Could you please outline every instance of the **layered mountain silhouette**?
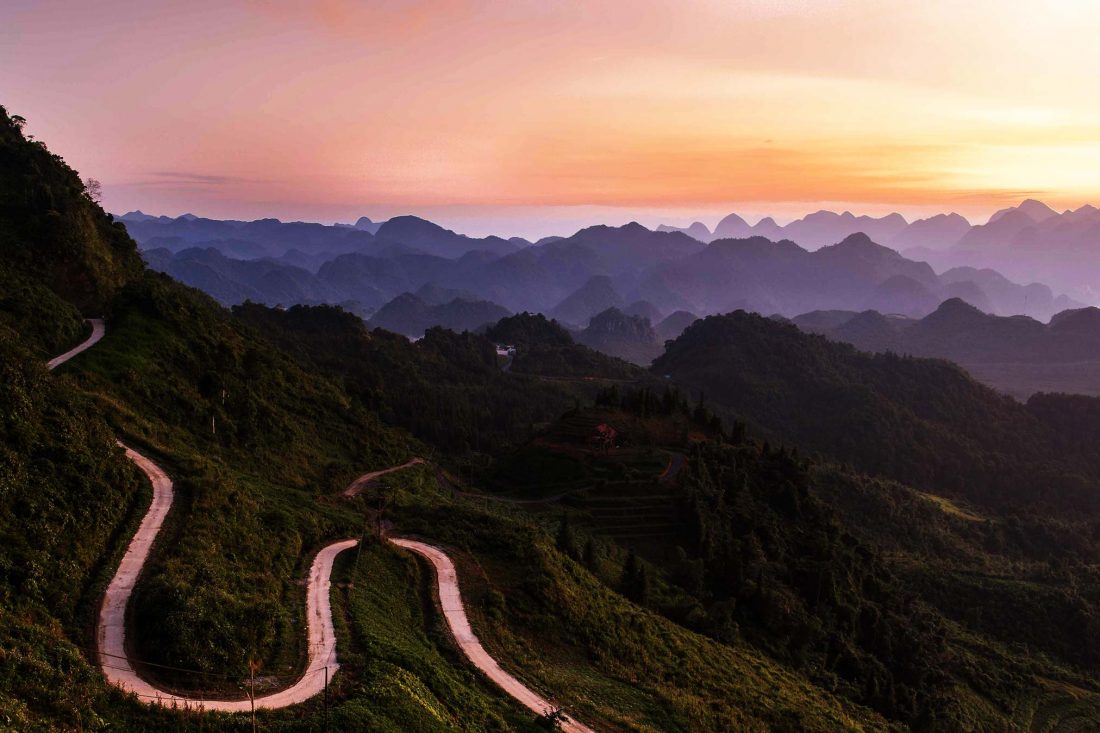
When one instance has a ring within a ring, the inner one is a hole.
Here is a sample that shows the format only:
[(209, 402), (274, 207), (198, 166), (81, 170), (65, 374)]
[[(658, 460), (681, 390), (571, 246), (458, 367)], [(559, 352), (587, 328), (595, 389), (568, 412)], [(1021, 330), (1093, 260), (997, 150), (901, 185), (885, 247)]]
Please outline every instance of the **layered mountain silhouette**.
[[(470, 238), (411, 215), (374, 223), (365, 217), (354, 225), (285, 223), (270, 219), (248, 222), (211, 220), (192, 216), (171, 219), (134, 212), (123, 219), (138, 236), (151, 266), (212, 294), (227, 306), (250, 300), (268, 304), (341, 303), (366, 316), (405, 293), (417, 294), (430, 307), (458, 300), (491, 302), (510, 312), (543, 312), (576, 330), (586, 329), (590, 319), (612, 307), (659, 325), (665, 315), (680, 311), (704, 315), (742, 309), (790, 317), (813, 310), (876, 311), (920, 319), (948, 298), (960, 297), (988, 312), (1006, 315), (1021, 313), (1045, 320), (1057, 312), (1082, 305), (1038, 283), (1019, 285), (991, 268), (955, 267), (938, 274), (931, 265), (882, 244), (875, 236), (915, 242), (941, 241), (968, 226), (960, 216), (946, 215), (907, 224), (897, 215), (875, 218), (820, 212), (781, 228), (769, 219), (751, 226), (734, 213), (715, 227), (714, 236), (767, 231), (773, 236), (724, 236), (707, 242), (682, 231), (654, 231), (637, 224), (587, 227), (568, 237), (549, 237), (535, 243), (499, 237)], [(1019, 219), (1043, 216), (1038, 206), (1030, 205), (1002, 213), (991, 226), (1006, 228)], [(812, 249), (784, 236), (788, 233), (819, 245)], [(828, 241), (830, 237), (857, 228), (878, 232), (874, 235), (859, 231)], [(692, 227), (690, 232), (702, 236), (705, 226)], [(979, 230), (968, 227), (963, 239)]]
[(549, 313), (552, 318), (567, 324), (584, 325), (595, 315), (609, 309), (624, 307), (624, 300), (614, 287), (611, 278), (605, 275), (597, 275), (592, 277), (582, 286), (568, 296)]
[(663, 348), (649, 319), (645, 316), (629, 315), (613, 307), (607, 309), (593, 317), (586, 328), (576, 336), (577, 342), (609, 355), (618, 357), (635, 364), (646, 365), (662, 353)]
[(677, 338), (684, 330), (698, 319), (698, 316), (688, 311), (680, 310), (671, 314), (656, 325), (656, 330), (658, 337), (662, 342), (668, 340)]
[(893, 237), (890, 241), (891, 246), (900, 250), (915, 248), (926, 248), (930, 250), (944, 249), (959, 241), (972, 227), (968, 220), (956, 213), (937, 215), (912, 222)]
[(337, 289), (306, 269), (281, 262), (265, 259), (245, 260), (228, 257), (214, 247), (193, 247), (174, 253), (165, 248), (146, 250), (142, 255), (151, 268), (168, 274), (179, 281), (204, 291), (224, 305), (235, 305), (248, 300), (269, 305), (336, 302), (341, 300)]
[(360, 251), (374, 253), (390, 244), (398, 243), (418, 252), (440, 256), (456, 257), (475, 249), (501, 254), (513, 251), (528, 244), (525, 240), (511, 241), (496, 237), (478, 239), (455, 233), (427, 220), (412, 216), (399, 216), (379, 224), (363, 216), (352, 227), (302, 222), (285, 222), (271, 218), (252, 221), (216, 220), (186, 215), (174, 218), (151, 216), (138, 211), (120, 216), (133, 237), (144, 247), (162, 247), (175, 251), (195, 246), (213, 247), (236, 256), (280, 256), (292, 249), (309, 254), (327, 253), (332, 254)]
[(647, 300), (638, 300), (633, 302), (623, 309), (623, 312), (628, 315), (646, 318), (653, 324), (659, 323), (663, 319), (663, 314), (657, 307)]
[(986, 224), (973, 227), (950, 248), (932, 255), (941, 266), (964, 265), (993, 268), (1011, 278), (1027, 277), (1036, 279), (1085, 300), (1094, 300), (1100, 269), (1100, 210), (1088, 205), (1058, 214), (1038, 201), (1026, 201), (1019, 206), (999, 212)]
[(460, 297), (443, 304), (433, 304), (412, 293), (403, 293), (384, 305), (370, 318), (369, 323), (372, 327), (379, 327), (414, 338), (420, 338), (430, 327), (439, 326), (458, 332), (473, 331), (496, 322), (511, 314), (508, 310), (494, 303), (481, 300), (468, 300)]
[(702, 222), (686, 228), (662, 226), (663, 230), (680, 232), (705, 242), (726, 238), (745, 238), (760, 236), (776, 241), (786, 239), (808, 249), (815, 249), (841, 240), (855, 233), (864, 233), (876, 242), (898, 251), (910, 259), (928, 262), (938, 270), (948, 270), (960, 266), (996, 270), (1011, 279), (1027, 282), (1039, 281), (1078, 300), (1095, 301), (1100, 264), (1100, 210), (1090, 204), (1059, 212), (1039, 200), (1027, 199), (1017, 205), (1000, 209), (985, 222), (973, 225), (959, 214), (948, 213), (908, 222), (897, 213), (879, 217), (856, 216), (848, 212), (819, 211), (781, 226), (769, 217), (751, 225), (737, 213), (726, 216), (710, 232)]
[[(736, 212), (724, 217), (711, 232), (699, 221), (685, 228), (662, 225), (659, 230), (680, 232), (705, 242), (727, 238), (741, 239), (760, 236), (769, 239), (789, 239), (808, 249), (813, 249), (837, 242), (855, 233), (864, 233), (876, 241), (891, 244), (918, 225), (910, 238), (918, 238), (923, 245), (929, 236), (942, 230), (957, 227), (960, 220), (968, 227), (967, 221), (957, 214), (950, 214), (946, 223), (938, 217), (931, 223), (921, 220), (911, 224), (899, 214), (895, 213), (881, 217), (857, 216), (847, 211), (840, 213), (824, 210), (820, 210), (784, 225), (778, 225), (772, 217), (765, 217), (752, 226)], [(961, 233), (950, 241), (957, 241)], [(925, 237), (920, 237), (921, 232), (927, 233)]]
[(1093, 307), (1073, 309), (1058, 313), (1046, 324), (1026, 316), (997, 316), (988, 314), (958, 297), (942, 302), (935, 311), (920, 319), (884, 315), (876, 311), (818, 311), (802, 314), (791, 320), (801, 329), (851, 344), (864, 351), (887, 352), (916, 356), (945, 358), (963, 365), (982, 381), (1022, 398), (1041, 391), (1063, 391), (1100, 395), (1100, 309)]

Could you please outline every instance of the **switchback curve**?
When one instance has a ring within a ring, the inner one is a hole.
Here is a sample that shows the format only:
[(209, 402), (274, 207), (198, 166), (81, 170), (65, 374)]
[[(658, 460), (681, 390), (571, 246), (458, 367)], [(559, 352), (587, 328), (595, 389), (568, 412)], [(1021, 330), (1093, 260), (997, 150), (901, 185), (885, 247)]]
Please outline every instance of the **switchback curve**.
[[(120, 443), (129, 459), (148, 477), (153, 487), (153, 500), (106, 591), (98, 617), (96, 640), (100, 665), (107, 680), (120, 689), (136, 694), (143, 702), (225, 712), (247, 712), (253, 709), (276, 709), (298, 704), (322, 692), (329, 678), (338, 668), (330, 601), (330, 576), (335, 557), (341, 552), (357, 545), (357, 540), (343, 540), (323, 547), (313, 561), (308, 581), (307, 604), (308, 665), (301, 678), (289, 688), (252, 700), (213, 700), (177, 695), (158, 688), (145, 680), (138, 674), (126, 652), (125, 633), (125, 614), (129, 599), (172, 504), (174, 493), (172, 482), (166, 473), (150, 459)], [(101, 340), (105, 332), (103, 320), (90, 320), (93, 330), (89, 338), (70, 351), (48, 362), (48, 368), (54, 369)]]

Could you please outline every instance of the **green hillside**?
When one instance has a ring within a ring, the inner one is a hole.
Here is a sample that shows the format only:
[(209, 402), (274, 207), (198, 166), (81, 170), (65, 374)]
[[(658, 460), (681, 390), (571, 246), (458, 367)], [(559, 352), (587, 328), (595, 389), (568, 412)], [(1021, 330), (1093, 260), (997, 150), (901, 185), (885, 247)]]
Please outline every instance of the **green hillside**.
[[(557, 547), (612, 588), (675, 623), (728, 646), (746, 646), (804, 674), (822, 689), (872, 709), (905, 730), (1084, 730), (1100, 724), (1100, 702), (1093, 631), (1100, 616), (1094, 570), (1100, 555), (1093, 522), (1037, 514), (998, 516), (888, 480), (868, 477), (836, 464), (800, 458), (797, 451), (745, 437), (739, 424), (728, 434), (706, 434), (713, 420), (704, 406), (691, 405), (671, 392), (661, 395), (643, 392), (603, 393), (598, 406), (571, 414), (501, 464), (495, 486), (524, 486), (520, 501), (510, 505), (557, 536)], [(612, 425), (618, 433), (613, 448), (591, 441), (597, 425)], [(678, 455), (686, 458), (675, 480), (666, 472)]]
[[(652, 369), (703, 395), (725, 418), (746, 420), (757, 434), (850, 463), (862, 472), (887, 476), (933, 493), (960, 496), (1000, 509), (1011, 507), (1072, 512), (1100, 508), (1100, 462), (1094, 447), (1086, 441), (1073, 441), (1068, 420), (1019, 403), (975, 382), (960, 368), (946, 361), (857, 352), (854, 348), (799, 331), (796, 327), (740, 311), (695, 322), (655, 362)], [(1099, 424), (1082, 408), (1073, 430), (1095, 430)]]

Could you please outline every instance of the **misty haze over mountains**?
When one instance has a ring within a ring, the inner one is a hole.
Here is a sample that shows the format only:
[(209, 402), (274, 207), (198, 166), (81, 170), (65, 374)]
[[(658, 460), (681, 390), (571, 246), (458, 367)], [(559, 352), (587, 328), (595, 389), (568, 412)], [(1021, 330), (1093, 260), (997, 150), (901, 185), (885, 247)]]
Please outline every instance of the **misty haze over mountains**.
[[(666, 226), (653, 231), (638, 224), (587, 227), (568, 237), (550, 237), (534, 242), (518, 238), (464, 236), (415, 216), (400, 216), (381, 223), (362, 217), (353, 225), (328, 225), (267, 219), (248, 222), (215, 220), (186, 215), (172, 219), (133, 212), (120, 217), (142, 247), (148, 264), (231, 305), (251, 301), (273, 305), (336, 303), (377, 325), (417, 338), (433, 325), (471, 331), (513, 312), (542, 312), (578, 333), (589, 328), (592, 317), (610, 310), (640, 323), (617, 329), (633, 343), (626, 347), (623, 337), (594, 339), (608, 352), (645, 364), (664, 339), (680, 333), (662, 322), (675, 313), (703, 316), (741, 309), (791, 318), (811, 311), (872, 311), (912, 318), (927, 316), (947, 299), (958, 298), (984, 312), (1003, 316), (1024, 315), (1043, 321), (1062, 311), (1084, 305), (1063, 292), (1090, 292), (1086, 286), (1068, 286), (1087, 279), (1092, 253), (1083, 241), (1099, 220), (1090, 206), (1060, 215), (1033, 200), (997, 213), (987, 225), (972, 226), (957, 214), (942, 215), (909, 223), (898, 213), (879, 218), (820, 211), (782, 226), (767, 218), (754, 225), (731, 213), (711, 231), (699, 223), (680, 231)], [(1066, 288), (1035, 281), (1015, 259), (999, 257), (1001, 249), (1014, 252), (1038, 237), (1039, 228), (1058, 232), (1057, 246), (1073, 252), (1064, 258), (1043, 256), (1044, 269)], [(1012, 233), (1013, 240), (1002, 243), (996, 233)], [(1060, 258), (1074, 262), (1077, 267), (1060, 267)], [(1082, 240), (1071, 245), (1068, 231)]]
[(1100, 272), (1100, 210), (1090, 204), (1060, 213), (1038, 200), (1029, 199), (1016, 206), (1002, 209), (991, 216), (987, 223), (973, 225), (957, 213), (942, 214), (909, 222), (897, 213), (878, 218), (826, 211), (817, 212), (783, 226), (768, 217), (751, 226), (735, 213), (721, 220), (712, 231), (699, 221), (683, 229), (667, 226), (659, 227), (665, 231), (681, 231), (702, 241), (731, 237), (762, 236), (771, 239), (787, 238), (811, 249), (839, 241), (852, 233), (863, 232), (878, 243), (896, 250), (908, 258), (927, 262), (940, 271), (962, 266), (994, 269), (1010, 279), (1020, 282), (1041, 282), (1072, 297), (1091, 303), (1097, 299), (1095, 283)]
[(987, 314), (958, 297), (943, 302), (933, 313), (919, 319), (885, 315), (876, 311), (814, 311), (797, 316), (791, 321), (804, 331), (823, 335), (832, 340), (850, 343), (862, 351), (947, 359), (962, 365), (977, 379), (1020, 399), (1026, 399), (1036, 392), (1069, 392), (1100, 396), (1100, 308), (1090, 307), (1068, 310), (1056, 314), (1047, 325), (1026, 316), (998, 316)]
[(958, 362), (981, 381), (1023, 400), (1038, 391), (1068, 391), (1100, 395), (1100, 312), (1029, 276), (1015, 255), (1043, 231), (1059, 232), (1052, 245), (1070, 254), (1043, 256), (1039, 245), (1029, 250), (1060, 283), (1080, 283), (1100, 269), (1087, 238), (1100, 218), (1091, 206), (1061, 214), (1031, 200), (996, 213), (988, 224), (973, 226), (954, 213), (907, 223), (899, 214), (878, 218), (819, 212), (781, 227), (768, 219), (751, 226), (735, 214), (724, 218), (713, 232), (700, 223), (680, 231), (666, 226), (654, 231), (637, 224), (587, 227), (568, 237), (548, 237), (537, 242), (503, 237), (469, 238), (412, 215), (375, 223), (364, 217), (354, 225), (220, 221), (188, 216), (174, 218), (129, 214), (121, 217), (143, 248), (148, 265), (206, 292), (228, 306), (250, 301), (272, 305), (335, 303), (365, 319), (371, 325), (418, 339), (434, 325), (460, 331), (482, 331), (511, 313), (540, 312), (562, 324), (578, 343), (643, 366), (661, 355), (665, 345), (700, 317), (743, 309), (792, 321), (801, 328), (870, 351), (943, 358)]

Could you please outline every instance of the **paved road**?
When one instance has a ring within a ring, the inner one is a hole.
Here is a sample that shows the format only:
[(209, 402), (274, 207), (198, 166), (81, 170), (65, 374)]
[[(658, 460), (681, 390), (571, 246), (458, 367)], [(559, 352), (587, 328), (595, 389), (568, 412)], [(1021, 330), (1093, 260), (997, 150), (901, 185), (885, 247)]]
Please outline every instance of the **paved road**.
[[(458, 645), (470, 661), (492, 681), (530, 710), (540, 715), (556, 709), (554, 705), (528, 688), (502, 668), (486, 651), (472, 631), (461, 598), (454, 564), (444, 551), (432, 545), (409, 539), (395, 538), (390, 541), (399, 546), (417, 553), (426, 558), (433, 564), (437, 575), (439, 597), (445, 619)], [(571, 718), (566, 718), (562, 723), (561, 729), (567, 733), (595, 733), (592, 729)]]
[(363, 474), (352, 482), (344, 491), (342, 494), (345, 498), (350, 498), (356, 496), (368, 485), (382, 476), (414, 466), (425, 463), (424, 459), (416, 457), (403, 464), (389, 468)]
[(83, 342), (69, 351), (50, 360), (47, 364), (48, 369), (52, 370), (69, 360), (78, 354), (86, 350), (99, 341), (105, 335), (105, 326), (102, 319), (88, 319), (87, 321), (92, 327), (92, 332), (88, 339)]
[[(96, 636), (100, 664), (108, 681), (121, 689), (136, 694), (143, 702), (225, 712), (249, 712), (252, 707), (252, 700), (211, 700), (175, 695), (152, 685), (140, 677), (126, 653), (125, 632), (125, 612), (130, 597), (173, 501), (173, 484), (167, 474), (151, 460), (130, 448), (123, 446), (128, 458), (144, 472), (153, 486), (153, 500), (106, 591), (100, 610)], [(326, 683), (326, 668), (329, 679), (337, 671), (336, 642), (332, 621), (330, 601), (330, 578), (333, 562), (338, 554), (357, 545), (357, 540), (344, 540), (326, 546), (315, 556), (308, 581), (307, 602), (308, 664), (306, 672), (292, 687), (255, 699), (256, 709), (276, 709), (300, 703), (322, 692)], [(93, 331), (89, 339), (70, 351), (49, 362), (48, 367), (52, 369), (95, 344), (104, 334), (104, 323), (93, 319)]]

